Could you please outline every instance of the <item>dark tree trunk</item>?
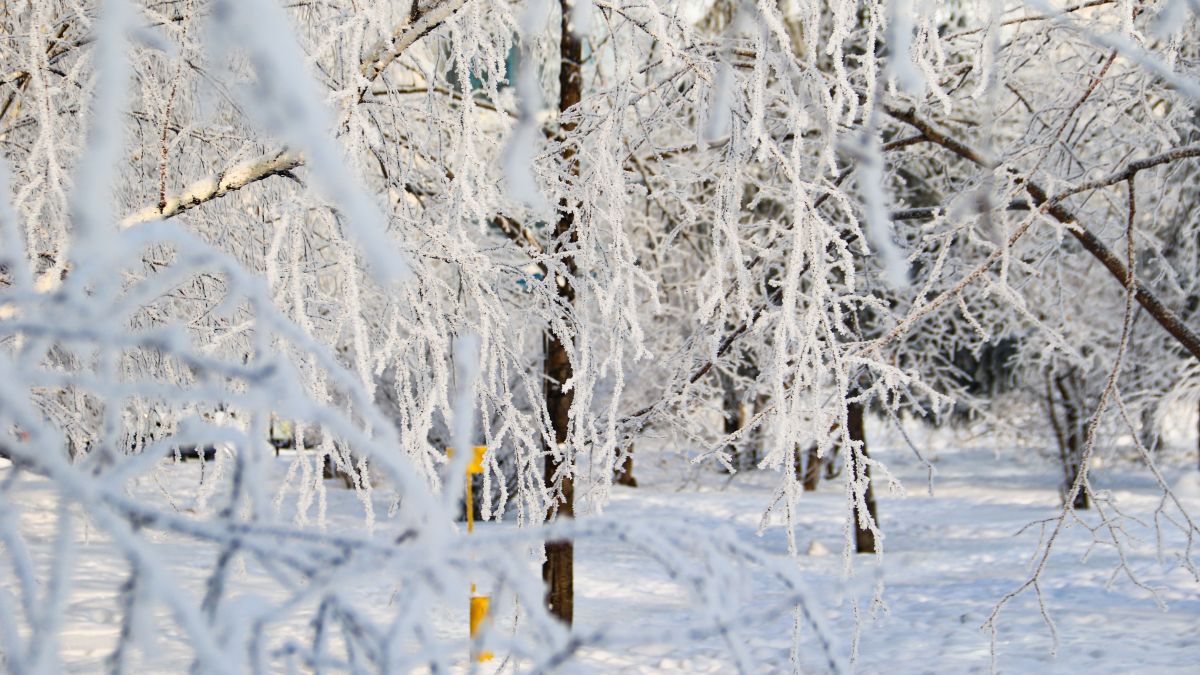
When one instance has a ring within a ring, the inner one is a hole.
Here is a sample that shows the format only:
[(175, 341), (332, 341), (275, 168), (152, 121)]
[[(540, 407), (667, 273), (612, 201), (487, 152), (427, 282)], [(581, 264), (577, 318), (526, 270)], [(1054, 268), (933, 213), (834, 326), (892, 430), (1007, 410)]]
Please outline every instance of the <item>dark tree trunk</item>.
[(332, 455), (321, 455), (319, 460), (322, 464), (322, 475), (324, 479), (340, 479), (347, 489), (354, 489), (359, 467), (354, 466), (354, 456), (348, 453), (343, 456), (346, 465), (339, 465), (339, 460)]
[(1156, 453), (1161, 446), (1162, 440), (1155, 423), (1155, 411), (1151, 408), (1147, 407), (1142, 410), (1141, 415), (1141, 426), (1140, 441), (1148, 453)]
[(629, 487), (637, 487), (638, 484), (633, 472), (634, 460), (633, 456), (634, 450), (632, 442), (626, 450), (626, 453), (623, 460), (619, 460), (614, 473), (614, 480), (617, 484)]
[(825, 480), (833, 480), (839, 476), (841, 468), (837, 461), (837, 455), (835, 451), (833, 454), (828, 455), (826, 461), (823, 462), (825, 470), (824, 475)]
[[(747, 455), (751, 464), (757, 467), (761, 454), (760, 450), (765, 447), (767, 442), (765, 430), (763, 425), (759, 424), (750, 436), (751, 440), (750, 448), (746, 448)], [(757, 419), (760, 414), (767, 408), (770, 402), (769, 396), (760, 393), (755, 399), (751, 409), (749, 418), (743, 421), (747, 423), (752, 419)]]
[[(737, 432), (743, 427), (743, 414), (733, 378), (723, 373), (719, 375), (723, 391), (723, 431), (726, 437)], [(730, 462), (735, 470), (740, 470), (743, 465), (743, 458), (738, 444), (734, 443), (725, 448), (730, 457)]]
[(1053, 380), (1050, 374), (1046, 372), (1046, 394), (1045, 394), (1048, 416), (1059, 450), (1061, 466), (1066, 467), (1068, 463), (1067, 460), (1068, 453), (1066, 437), (1063, 428), (1056, 411), (1054, 388)]
[[(852, 448), (847, 454), (848, 462), (847, 467), (853, 470), (852, 478), (868, 481), (864, 497), (866, 508), (871, 520), (878, 526), (877, 511), (871, 483), (869, 465), (859, 460), (858, 455)], [(863, 458), (869, 458), (865, 430), (865, 409), (862, 403), (854, 402), (848, 404), (847, 431), (850, 440), (861, 444), (861, 454)], [(860, 525), (860, 507), (856, 499), (853, 509), (853, 514), (856, 531), (856, 550), (860, 553), (875, 553), (878, 545), (873, 531)]]
[(803, 488), (806, 491), (811, 492), (816, 490), (818, 486), (822, 464), (822, 460), (818, 454), (818, 444), (814, 443), (809, 447), (805, 464), (802, 476)]
[[(563, 391), (562, 384), (571, 378), (572, 368), (566, 347), (555, 335), (551, 334), (546, 337), (546, 350), (544, 366), (545, 382), (545, 398), (557, 448), (548, 448), (545, 456), (544, 481), (551, 493), (560, 496), (550, 507), (547, 519), (574, 517), (573, 467), (570, 462), (570, 450), (567, 446), (568, 436), (569, 412), (574, 397), (571, 391)], [(546, 560), (543, 566), (543, 578), (547, 586), (547, 606), (552, 614), (570, 626), (573, 618), (573, 544), (569, 539), (546, 542)]]
[[(556, 334), (547, 333), (544, 368), (545, 382), (545, 400), (557, 448), (547, 448), (544, 476), (546, 486), (561, 498), (550, 507), (547, 520), (574, 516), (573, 467), (571, 463), (572, 449), (567, 447), (570, 408), (573, 400), (573, 392), (563, 390), (563, 384), (571, 379), (573, 372), (567, 347)], [(547, 607), (552, 614), (568, 625), (573, 622), (573, 544), (570, 540), (547, 541), (543, 577), (547, 590)], [(571, 0), (560, 0), (561, 13), (559, 114), (580, 103), (581, 95), (582, 42), (570, 31)], [(565, 199), (559, 202), (559, 216), (554, 229), (554, 238), (549, 248), (552, 255), (561, 253), (563, 248), (573, 248), (577, 241), (574, 228), (575, 208)], [(573, 305), (575, 297), (571, 278), (551, 278), (551, 282), (567, 308)], [(562, 149), (562, 159), (571, 177), (578, 177), (579, 166), (574, 145), (568, 142)], [(567, 254), (560, 259), (571, 277), (575, 276), (576, 268), (573, 256)], [(575, 122), (563, 122), (561, 129), (564, 136), (574, 132)]]
[[(1068, 496), (1082, 469), (1082, 457), (1086, 433), (1086, 418), (1083, 407), (1084, 403), (1083, 387), (1074, 373), (1058, 377), (1054, 379), (1062, 400), (1063, 418), (1061, 433), (1064, 443), (1060, 449), (1064, 470), (1063, 499)], [(1075, 496), (1072, 506), (1076, 509), (1086, 509), (1090, 507), (1087, 490), (1081, 488)]]
[[(804, 490), (811, 492), (817, 489), (821, 478), (822, 468), (824, 468), (826, 480), (831, 480), (837, 477), (836, 462), (836, 453), (828, 455), (824, 459), (819, 456), (818, 451), (819, 447), (816, 442), (809, 447), (802, 474), (799, 465), (797, 465), (797, 478), (802, 480)], [(830, 430), (831, 435), (839, 429), (839, 425), (835, 423)]]

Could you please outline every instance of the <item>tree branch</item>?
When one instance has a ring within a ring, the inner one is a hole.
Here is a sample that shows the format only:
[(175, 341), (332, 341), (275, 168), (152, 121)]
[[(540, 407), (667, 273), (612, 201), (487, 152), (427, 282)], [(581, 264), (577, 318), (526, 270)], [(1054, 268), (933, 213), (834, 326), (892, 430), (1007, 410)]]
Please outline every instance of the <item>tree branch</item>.
[[(1024, 184), (1035, 204), (1065, 226), (1067, 230), (1091, 254), (1126, 288), (1132, 287), (1137, 301), (1176, 341), (1196, 359), (1200, 361), (1200, 339), (1175, 312), (1160, 301), (1155, 294), (1138, 281), (1131, 278), (1125, 266), (1099, 238), (1077, 221), (1075, 214), (1061, 204), (1062, 200), (1086, 190), (1109, 186), (1129, 179), (1140, 171), (1174, 161), (1200, 156), (1200, 145), (1190, 145), (1142, 160), (1131, 162), (1124, 168), (1106, 177), (1050, 197), (1041, 186), (1031, 180), (1025, 180)], [(959, 156), (985, 168), (992, 168), (995, 164), (981, 152), (943, 132), (911, 110), (901, 110), (886, 105), (884, 109), (888, 115), (921, 131), (927, 139)], [(990, 258), (983, 269), (989, 267), (994, 260)]]
[(369, 87), (391, 63), (418, 40), (431, 32), (447, 20), (465, 5), (466, 0), (445, 0), (444, 2), (418, 13), (416, 9), (417, 3), (413, 2), (413, 11), (409, 21), (396, 27), (390, 42), (378, 45), (363, 61), (361, 71), (366, 80), (366, 86), (360, 88), (359, 102), (361, 102)]
[(273, 176), (285, 174), (304, 164), (303, 156), (299, 153), (284, 149), (275, 153), (261, 156), (252, 160), (234, 165), (211, 177), (195, 181), (180, 193), (169, 197), (161, 204), (148, 206), (122, 220), (119, 226), (123, 229), (154, 220), (169, 218), (257, 182)]
[[(282, 175), (305, 164), (302, 153), (286, 149), (226, 168), (214, 176), (193, 182), (179, 194), (167, 197), (162, 207), (158, 204), (148, 206), (130, 215), (121, 222), (121, 227), (125, 228), (153, 220), (169, 218), (235, 191), (273, 176)], [(362, 102), (371, 85), (390, 64), (420, 39), (437, 28), (465, 5), (467, 0), (447, 0), (418, 14), (414, 13), (415, 19), (397, 26), (390, 41), (384, 42), (373, 49), (363, 60), (360, 70), (366, 82), (360, 87), (358, 101)]]

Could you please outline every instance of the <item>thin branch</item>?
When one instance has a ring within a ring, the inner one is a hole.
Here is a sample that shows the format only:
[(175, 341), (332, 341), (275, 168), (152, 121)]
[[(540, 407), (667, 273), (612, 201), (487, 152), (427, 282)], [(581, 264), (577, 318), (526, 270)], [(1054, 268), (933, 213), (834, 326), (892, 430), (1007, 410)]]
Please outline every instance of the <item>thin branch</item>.
[[(1130, 276), (1123, 263), (1096, 235), (1079, 223), (1074, 213), (1062, 205), (1062, 200), (1084, 190), (1076, 188), (1050, 198), (1042, 187), (1032, 180), (1025, 180), (1024, 185), (1036, 205), (1066, 227), (1067, 231), (1123, 285), (1132, 284), (1136, 300), (1178, 343), (1194, 357), (1200, 361), (1200, 337), (1186, 325), (1180, 317), (1139, 281)], [(946, 133), (917, 115), (913, 109), (902, 110), (889, 106), (884, 106), (888, 115), (921, 131), (927, 139), (959, 156), (985, 168), (993, 168), (995, 163), (980, 151)], [(1200, 145), (1190, 145), (1142, 160), (1131, 162), (1123, 169), (1087, 185), (1092, 189), (1108, 186), (1127, 180), (1140, 171), (1167, 163), (1200, 156)], [(999, 249), (987, 261), (964, 279), (974, 280), (989, 268), (1000, 256)], [(1009, 247), (1026, 231), (1034, 220), (1030, 219), (1009, 238)], [(896, 336), (894, 331), (889, 334), (889, 341)], [(907, 320), (896, 328), (910, 324)], [(919, 316), (924, 316), (929, 311), (922, 311)]]

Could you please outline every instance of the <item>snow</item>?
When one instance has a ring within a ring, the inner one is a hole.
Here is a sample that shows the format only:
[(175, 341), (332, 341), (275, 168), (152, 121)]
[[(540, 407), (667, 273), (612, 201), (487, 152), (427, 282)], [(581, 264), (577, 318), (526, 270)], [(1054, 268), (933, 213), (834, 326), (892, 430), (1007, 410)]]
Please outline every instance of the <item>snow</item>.
[(1200, 471), (1186, 471), (1177, 480), (1173, 488), (1175, 495), (1189, 505), (1194, 504), (1200, 505)]
[[(789, 560), (785, 525), (773, 521), (758, 535), (761, 513), (771, 498), (775, 479), (764, 472), (746, 471), (733, 476), (702, 466), (687, 483), (679, 479), (684, 453), (641, 449), (637, 458), (638, 488), (614, 487), (603, 518), (652, 530), (684, 525), (702, 532), (725, 533), (771, 562), (797, 567), (811, 589), (811, 599), (846, 658), (853, 643), (856, 604), (861, 615), (857, 672), (980, 672), (989, 670), (989, 637), (981, 626), (999, 599), (1023, 581), (1038, 538), (1037, 527), (1015, 534), (1027, 524), (1057, 512), (1057, 468), (1028, 452), (1023, 462), (989, 447), (945, 445), (923, 438), (939, 475), (932, 497), (913, 489), (907, 497), (878, 494), (886, 555), (856, 557), (854, 576), (843, 577), (840, 550), (845, 498), (838, 481), (823, 482), (818, 492), (804, 494), (793, 507), (797, 538), (808, 543), (808, 553)], [(576, 635), (607, 634), (606, 646), (585, 646), (560, 672), (721, 673), (748, 666), (754, 673), (788, 670), (793, 618), (789, 611), (754, 612), (787, 603), (788, 593), (770, 576), (741, 561), (722, 576), (732, 605), (740, 599), (743, 619), (728, 638), (695, 629), (703, 611), (688, 597), (687, 581), (633, 540), (599, 528), (576, 543)], [(1100, 547), (1084, 560), (1091, 537), (1081, 528), (1071, 528), (1057, 546), (1044, 586), (1047, 606), (1060, 633), (1057, 654), (1033, 596), (1020, 596), (1000, 615), (999, 672), (1191, 672), (1200, 655), (1200, 597), (1195, 582), (1168, 557), (1159, 563), (1149, 525), (1126, 524), (1136, 542), (1129, 547), (1130, 563), (1148, 584), (1159, 589), (1168, 610), (1160, 610), (1146, 593), (1121, 579), (1109, 585), (1116, 554)], [(123, 558), (74, 506), (76, 517), (73, 578), (60, 640), (65, 673), (102, 670), (123, 621), (118, 591), (129, 575)], [(25, 477), (5, 498), (20, 507), (18, 518), (39, 583), (44, 584), (54, 553), (59, 506), (45, 479)], [(162, 607), (154, 604), (145, 638), (128, 663), (138, 672), (182, 672), (189, 666), (192, 652)], [(189, 595), (201, 594), (213, 562), (212, 549), (169, 536), (150, 534), (147, 545), (171, 571), (170, 583)], [(251, 560), (234, 571), (222, 613), (241, 614), (245, 624), (290, 596), (268, 572)], [(160, 503), (168, 493), (181, 516), (199, 509), (201, 464), (164, 461), (155, 475), (137, 484), (131, 496)], [(461, 657), (442, 664), (454, 672), (466, 671), (466, 588), (429, 595), (439, 639)], [(338, 596), (379, 620), (406, 596), (385, 572), (361, 573), (339, 583)], [(1111, 462), (1094, 477), (1125, 508), (1138, 514), (1150, 511), (1159, 500), (1151, 481), (1126, 463)], [(329, 532), (365, 534), (363, 507), (353, 492), (329, 483)], [(923, 484), (926, 468), (908, 450), (900, 446), (876, 448), (874, 455), (910, 486)], [(269, 634), (273, 647), (309, 640), (313, 604), (276, 622)], [(798, 654), (804, 672), (827, 672), (829, 667), (808, 630), (802, 630)], [(1200, 496), (1195, 469), (1176, 471), (1173, 483), (1186, 501)], [(497, 598), (496, 634), (511, 630), (511, 599)], [(513, 530), (514, 523), (479, 523), (479, 536)], [(285, 452), (269, 471), (277, 482), (291, 461)], [(677, 556), (703, 558), (703, 546), (679, 546)], [(6, 573), (0, 587), (19, 598), (15, 578)], [(872, 597), (879, 582), (887, 609), (872, 609)], [(502, 650), (496, 660), (479, 668), (488, 673), (505, 662)], [(386, 513), (386, 497), (376, 495), (376, 511)], [(418, 654), (417, 646), (403, 640), (400, 650)], [(13, 470), (0, 460), (0, 482)], [(273, 669), (287, 661), (281, 648)], [(424, 669), (419, 654), (409, 666)], [(583, 516), (583, 526), (599, 516)], [(291, 517), (285, 504), (280, 519)]]
[[(1193, 441), (1149, 468), (1128, 445), (1152, 438), (1178, 405), (1194, 412), (1200, 384), (1192, 302), (1198, 291), (1194, 175), (1197, 94), (1194, 21), (1162, 40), (1146, 40), (1132, 1), (1056, 9), (1043, 0), (946, 10), (912, 0), (817, 2), (759, 3), (466, 2), (280, 4), (272, 0), (159, 3), (30, 1), (10, 16), (0, 116), (0, 451), (0, 526), (0, 667), (19, 672), (465, 671), (472, 648), (499, 654), (495, 667), (536, 672), (1005, 671), (1171, 671), (1197, 663), (1197, 522), (1179, 510), (1200, 505)], [(953, 411), (986, 418), (988, 443), (914, 430), (920, 453), (871, 435), (882, 557), (851, 555), (854, 525), (878, 529), (866, 510), (866, 448), (851, 441), (850, 409), (891, 417)], [(544, 541), (576, 541), (578, 610), (569, 629), (543, 607)], [(508, 517), (469, 534), (456, 522), (468, 446), (492, 444), (479, 503)], [(794, 477), (794, 450), (814, 444), (826, 456), (836, 441), (859, 467), (805, 495)], [(548, 414), (545, 336), (565, 346), (570, 414)], [(545, 112), (542, 100), (582, 43), (578, 103)], [(467, 636), (468, 592), (476, 583), (493, 594), (494, 622), (476, 642)], [(1060, 402), (1077, 457), (1036, 446)], [(640, 489), (611, 486), (614, 462), (633, 442)], [(1061, 479), (1079, 460), (1073, 491), (1087, 489), (1093, 510), (1060, 508)], [(755, 469), (729, 476), (730, 444), (763, 443)], [(266, 440), (277, 419), (292, 424), (297, 451), (274, 455)], [(522, 63), (513, 92), (499, 90), (517, 34)], [(321, 464), (335, 460), (355, 489), (322, 481)], [(177, 464), (178, 445), (216, 454), (214, 462)], [(1151, 318), (1133, 333), (1133, 280)], [(543, 476), (547, 445), (561, 461), (556, 486)], [(543, 522), (560, 498), (582, 517)], [(1019, 426), (1028, 445), (1003, 445), (996, 432)]]
[[(885, 539), (883, 564), (860, 555), (853, 579), (841, 580), (841, 556), (802, 556), (797, 562), (814, 588), (820, 588), (827, 620), (848, 647), (854, 624), (849, 608), (856, 598), (866, 615), (877, 577), (883, 581), (888, 611), (863, 622), (858, 672), (986, 672), (989, 667), (989, 638), (980, 627), (1000, 597), (1023, 581), (1038, 533), (1013, 536), (1023, 525), (1057, 511), (1056, 468), (1039, 460), (1016, 466), (987, 448), (943, 449), (934, 461), (939, 471), (933, 498), (913, 489), (906, 498), (877, 496)], [(1152, 531), (1130, 528), (1144, 541), (1133, 556), (1135, 568), (1154, 586), (1161, 586), (1169, 611), (1161, 612), (1146, 593), (1122, 581), (1106, 590), (1116, 556), (1099, 550), (1080, 563), (1091, 537), (1074, 529), (1053, 558), (1053, 571), (1046, 587), (1049, 608), (1061, 633), (1058, 657), (1051, 656), (1051, 640), (1032, 597), (1019, 600), (1000, 617), (999, 672), (1192, 672), (1200, 654), (1200, 594), (1188, 574), (1171, 564), (1161, 567), (1155, 560)], [(733, 478), (709, 473), (697, 488), (679, 492), (667, 473), (655, 475), (643, 463), (637, 489), (617, 488), (606, 513), (653, 520), (687, 519), (705, 527), (732, 525), (743, 539), (751, 542), (771, 486), (767, 476), (750, 473)], [(622, 616), (642, 616), (647, 629), (686, 613), (668, 586), (653, 576), (629, 593), (630, 567), (640, 567), (637, 579), (646, 579), (647, 567), (618, 557), (618, 565), (598, 564), (588, 553), (602, 548), (595, 544), (577, 553), (585, 596), (578, 601), (577, 624)], [(647, 647), (628, 655), (600, 654), (592, 656), (597, 672), (621, 667), (636, 672), (729, 672), (730, 663), (719, 643), (709, 642), (675, 647)], [(844, 496), (835, 485), (823, 483), (817, 493), (805, 494), (795, 508), (799, 536), (822, 548), (841, 549)], [(791, 618), (783, 616), (747, 630), (748, 645), (767, 673), (787, 669)], [(1098, 480), (1121, 479), (1120, 500), (1128, 507), (1152, 508), (1157, 499), (1154, 487), (1124, 465)], [(924, 466), (900, 447), (875, 453), (909, 486), (924, 482)], [(786, 557), (786, 538), (781, 525), (772, 525), (758, 542), (763, 549)], [(823, 672), (820, 660), (801, 653), (804, 672)], [(628, 606), (629, 599), (640, 605), (640, 612)]]

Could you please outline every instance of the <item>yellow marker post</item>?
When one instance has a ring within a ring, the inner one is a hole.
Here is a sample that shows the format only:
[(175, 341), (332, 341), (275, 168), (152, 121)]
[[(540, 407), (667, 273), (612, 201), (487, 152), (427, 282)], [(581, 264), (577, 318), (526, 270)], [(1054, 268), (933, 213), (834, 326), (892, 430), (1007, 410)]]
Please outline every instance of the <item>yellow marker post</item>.
[[(474, 446), (472, 459), (466, 470), (466, 498), (467, 528), (469, 534), (474, 532), (473, 486), (470, 476), (483, 473), (483, 462), (486, 451), (486, 446)], [(476, 586), (472, 581), (471, 588), (469, 623), (469, 636), (474, 640), (480, 630), (487, 619), (490, 602), (490, 596), (476, 596)], [(484, 651), (472, 655), (479, 662), (490, 661), (493, 657), (492, 653)], [(448, 456), (453, 457), (453, 449), (449, 448)]]
[[(470, 635), (472, 639), (478, 634), (488, 617), (490, 600), (489, 596), (478, 596), (473, 593), (470, 599)], [(487, 651), (480, 651), (473, 654), (474, 658), (479, 662), (483, 662), (490, 661), (493, 657), (492, 653)]]

